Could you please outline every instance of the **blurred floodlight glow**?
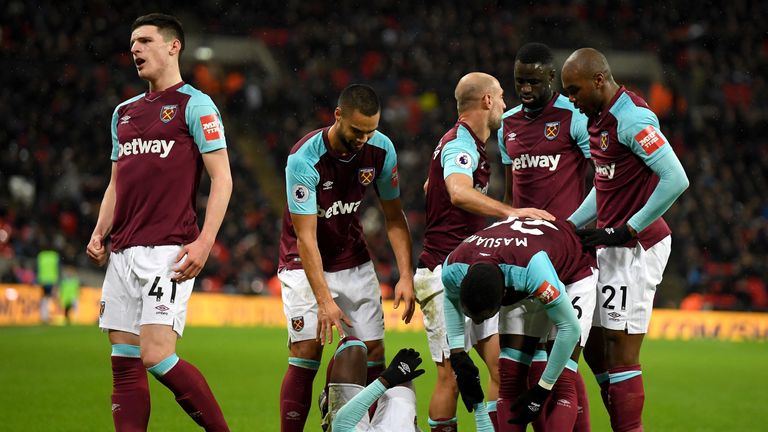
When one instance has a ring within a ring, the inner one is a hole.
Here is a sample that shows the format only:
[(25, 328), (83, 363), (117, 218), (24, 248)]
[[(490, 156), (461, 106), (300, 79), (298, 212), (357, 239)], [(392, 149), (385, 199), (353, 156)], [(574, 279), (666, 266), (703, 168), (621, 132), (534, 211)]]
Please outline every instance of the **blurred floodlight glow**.
[(200, 61), (207, 61), (212, 59), (214, 54), (213, 49), (209, 47), (201, 46), (202, 47), (198, 47), (195, 51), (195, 58)]
[(19, 294), (17, 290), (13, 288), (6, 288), (5, 291), (5, 297), (7, 300), (12, 302), (17, 300), (19, 296)]

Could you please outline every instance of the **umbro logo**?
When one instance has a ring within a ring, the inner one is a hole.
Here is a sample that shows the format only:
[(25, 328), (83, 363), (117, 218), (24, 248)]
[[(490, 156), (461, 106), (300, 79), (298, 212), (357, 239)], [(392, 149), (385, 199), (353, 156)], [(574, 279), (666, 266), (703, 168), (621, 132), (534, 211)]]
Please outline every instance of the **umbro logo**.
[(325, 182), (324, 182), (322, 186), (323, 186), (323, 190), (328, 190), (332, 189), (333, 183), (334, 182), (329, 180)]
[(403, 374), (407, 374), (411, 372), (411, 370), (407, 363), (403, 362), (400, 362), (399, 366), (398, 364), (398, 368)]
[(514, 141), (516, 138), (516, 133), (514, 132), (510, 132), (507, 136), (507, 140), (510, 141)]
[(159, 305), (154, 308), (156, 309), (163, 312), (170, 310), (168, 309), (171, 309), (164, 305)]
[(127, 115), (125, 116), (124, 116), (120, 119), (121, 121), (120, 125), (121, 124), (128, 124), (129, 120), (130, 120), (131, 116)]
[(286, 413), (286, 417), (289, 419), (293, 420), (296, 419), (301, 416), (301, 414), (295, 411), (290, 411)]
[(115, 412), (120, 410), (121, 406), (122, 405), (113, 403), (111, 408), (112, 412)]

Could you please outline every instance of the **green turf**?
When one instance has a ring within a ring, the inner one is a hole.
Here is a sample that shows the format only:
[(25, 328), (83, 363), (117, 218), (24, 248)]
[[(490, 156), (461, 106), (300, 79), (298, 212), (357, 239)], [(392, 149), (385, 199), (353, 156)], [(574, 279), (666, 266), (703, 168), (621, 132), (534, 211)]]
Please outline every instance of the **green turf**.
[[(110, 349), (105, 335), (91, 327), (2, 327), (0, 333), (0, 410), (3, 414), (0, 430), (17, 431), (103, 431), (111, 429), (110, 399), (111, 383), (109, 356)], [(643, 352), (643, 364), (647, 398), (644, 415), (646, 431), (718, 431), (727, 430), (750, 431), (765, 430), (768, 375), (768, 346), (762, 343), (731, 343), (712, 341), (675, 342), (669, 341), (646, 341)], [(179, 355), (196, 365), (205, 374), (219, 401), (233, 431), (279, 431), (278, 399), (280, 384), (286, 365), (285, 331), (281, 329), (246, 328), (189, 328), (178, 349)], [(178, 431), (195, 430), (194, 425), (182, 412), (167, 389), (150, 378), (152, 394), (151, 431)], [(419, 424), (426, 431), (427, 407), (435, 376), (433, 365), (426, 364), (427, 373), (417, 381)], [(389, 333), (386, 338), (390, 356), (400, 347), (413, 346), (428, 358), (425, 336), (419, 333)], [(589, 389), (594, 432), (609, 431), (608, 423), (590, 372), (583, 369)], [(474, 430), (472, 418), (461, 408), (459, 418), (464, 430)], [(308, 430), (319, 430), (317, 407), (313, 405)], [(315, 379), (315, 396), (324, 380)]]

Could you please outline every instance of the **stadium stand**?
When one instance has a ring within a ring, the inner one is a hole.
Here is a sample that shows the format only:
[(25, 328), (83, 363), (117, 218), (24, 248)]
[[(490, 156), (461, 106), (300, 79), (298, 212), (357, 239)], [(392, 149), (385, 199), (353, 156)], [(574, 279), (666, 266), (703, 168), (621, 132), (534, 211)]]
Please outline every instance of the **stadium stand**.
[[(180, 14), (189, 35), (197, 35), (202, 47), (207, 35), (223, 35), (263, 43), (273, 57), (279, 74), (258, 63), (223, 63), (192, 49), (182, 59), (184, 78), (213, 96), (222, 111), (229, 141), (235, 188), (228, 215), (197, 288), (208, 291), (263, 293), (276, 270), (283, 165), (289, 149), (305, 132), (332, 122), (333, 99), (346, 84), (361, 81), (375, 86), (384, 104), (381, 127), (398, 147), (404, 202), (414, 236), (414, 248), (419, 249), (424, 216), (421, 186), (426, 176), (425, 160), (455, 114), (453, 87), (461, 74), (480, 69), (501, 77), (509, 106), (516, 104), (512, 75), (515, 50), (527, 41), (543, 41), (563, 52), (590, 45), (608, 51), (656, 56), (663, 72), (653, 79), (617, 76), (617, 80), (646, 96), (691, 178), (691, 187), (665, 216), (675, 234), (672, 256), (657, 299), (660, 306), (714, 309), (768, 310), (768, 145), (764, 129), (768, 115), (768, 40), (762, 24), (768, 17), (768, 4), (755, 0), (736, 0), (720, 8), (702, 7), (695, 1), (676, 1), (653, 9), (642, 2), (544, 1), (510, 7), (494, 2), (431, 2), (424, 4), (370, 0), (363, 9), (343, 0), (332, 8), (317, 2), (269, 2), (256, 8), (207, 1)], [(128, 56), (129, 17), (146, 12), (133, 0), (109, 5), (83, 0), (62, 3), (48, 0), (33, 3), (13, 1), (0, 5), (0, 78), (0, 281), (32, 283), (35, 256), (42, 247), (53, 247), (61, 252), (63, 261), (91, 271), (93, 285), (101, 282), (84, 253), (109, 172), (109, 121), (115, 104), (144, 90)], [(390, 285), (397, 279), (379, 214), (371, 210), (362, 215), (381, 281)], [(155, 9), (174, 12), (177, 2), (160, 0)], [(500, 197), (499, 175), (491, 192)], [(91, 19), (69, 19), (82, 13)], [(204, 210), (204, 195), (197, 203)]]

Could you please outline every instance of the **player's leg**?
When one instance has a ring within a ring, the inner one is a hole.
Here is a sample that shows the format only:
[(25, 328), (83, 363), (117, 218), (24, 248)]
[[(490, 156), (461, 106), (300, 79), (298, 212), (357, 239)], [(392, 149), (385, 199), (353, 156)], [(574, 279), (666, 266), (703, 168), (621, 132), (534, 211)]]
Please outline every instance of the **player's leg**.
[(312, 385), (321, 361), (323, 347), (317, 339), (317, 304), (306, 276), (303, 270), (283, 270), (277, 274), (281, 282), (281, 292), (289, 337), (289, 350), (288, 367), (281, 384), (280, 403), (281, 432), (303, 431), (312, 402)]
[[(348, 336), (340, 340), (333, 356), (329, 362), (326, 372), (326, 385), (321, 396), (321, 413), (324, 413), (321, 426), (323, 430), (328, 430), (337, 412), (350, 400), (362, 390), (366, 384), (367, 368), (367, 346), (356, 337)], [(362, 423), (368, 423), (368, 416), (363, 416)], [(323, 399), (325, 404), (323, 407)]]
[(498, 430), (497, 405), (500, 384), (499, 369), (500, 345), (498, 330), (498, 313), (492, 318), (487, 320), (480, 324), (475, 324), (468, 320), (472, 328), (472, 344), (479, 355), (486, 365), (489, 375), (489, 382), (485, 394), (489, 416), (496, 430)]
[(497, 415), (499, 427), (501, 431), (525, 432), (525, 428), (518, 425), (507, 424), (512, 415), (511, 408), (519, 396), (528, 389), (528, 378), (530, 367), (537, 344), (547, 332), (551, 324), (539, 301), (533, 300), (525, 300), (510, 306), (503, 306), (499, 314), (500, 354), (499, 366), (500, 380), (499, 396), (497, 400)]
[[(588, 415), (588, 400), (585, 392), (579, 394), (579, 380), (582, 384), (581, 388), (583, 389), (583, 381), (578, 372), (578, 363), (583, 347), (589, 342), (589, 334), (593, 321), (593, 317), (596, 301), (596, 287), (598, 279), (597, 270), (593, 269), (590, 275), (566, 286), (566, 291), (578, 318), (581, 336), (579, 344), (575, 347), (570, 360), (555, 384), (545, 411), (546, 416), (544, 430), (561, 430), (565, 431), (576, 430), (578, 425), (579, 430), (591, 430)], [(549, 334), (550, 348), (557, 334), (557, 328), (553, 327)], [(581, 423), (577, 425), (580, 408), (582, 412)]]
[(140, 285), (143, 300), (141, 309), (140, 332), (141, 359), (148, 372), (173, 392), (177, 402), (192, 419), (207, 431), (229, 431), (228, 427), (218, 403), (202, 373), (193, 365), (178, 357), (176, 353), (176, 340), (183, 335), (186, 318), (187, 305), (193, 288), (194, 278), (180, 283), (170, 279), (175, 258), (179, 250), (179, 246), (136, 247), (132, 262), (132, 269)]
[(137, 284), (129, 284), (127, 268), (132, 249), (117, 252), (111, 252), (102, 289), (99, 323), (99, 327), (104, 331), (108, 331), (108, 337), (111, 344), (111, 360), (113, 383), (111, 398), (113, 422), (117, 432), (146, 431), (150, 414), (150, 395), (147, 374), (140, 357), (139, 334), (139, 320), (141, 300), (141, 291)]
[[(671, 239), (667, 237), (646, 251), (639, 243), (634, 249), (622, 248), (606, 248), (598, 253), (601, 280), (598, 286), (598, 302), (602, 301), (601, 308), (601, 323), (604, 328), (606, 355), (609, 377), (608, 397), (609, 401), (608, 409), (613, 430), (621, 432), (642, 430), (642, 413), (645, 396), (640, 360), (640, 351), (643, 339), (648, 330), (656, 287), (661, 280), (670, 253)], [(603, 274), (607, 269), (607, 277), (603, 280)]]
[(334, 299), (339, 307), (349, 318), (352, 323), (352, 328), (342, 323), (345, 334), (354, 336), (365, 342), (368, 348), (367, 381), (369, 383), (378, 378), (385, 368), (385, 353), (383, 340), (384, 334), (384, 326), (382, 302), (380, 285), (371, 261), (349, 269), (331, 273), (326, 273), (326, 278), (329, 288), (335, 295)]
[(418, 268), (414, 277), (414, 291), (422, 313), (429, 349), (437, 370), (437, 379), (430, 400), (428, 415), (428, 423), (432, 432), (449, 431), (455, 431), (457, 427), (456, 411), (457, 407), (458, 389), (449, 360), (450, 354), (448, 347), (445, 327), (443, 303), (444, 299), (443, 288), (441, 280), (441, 265), (434, 269)]

